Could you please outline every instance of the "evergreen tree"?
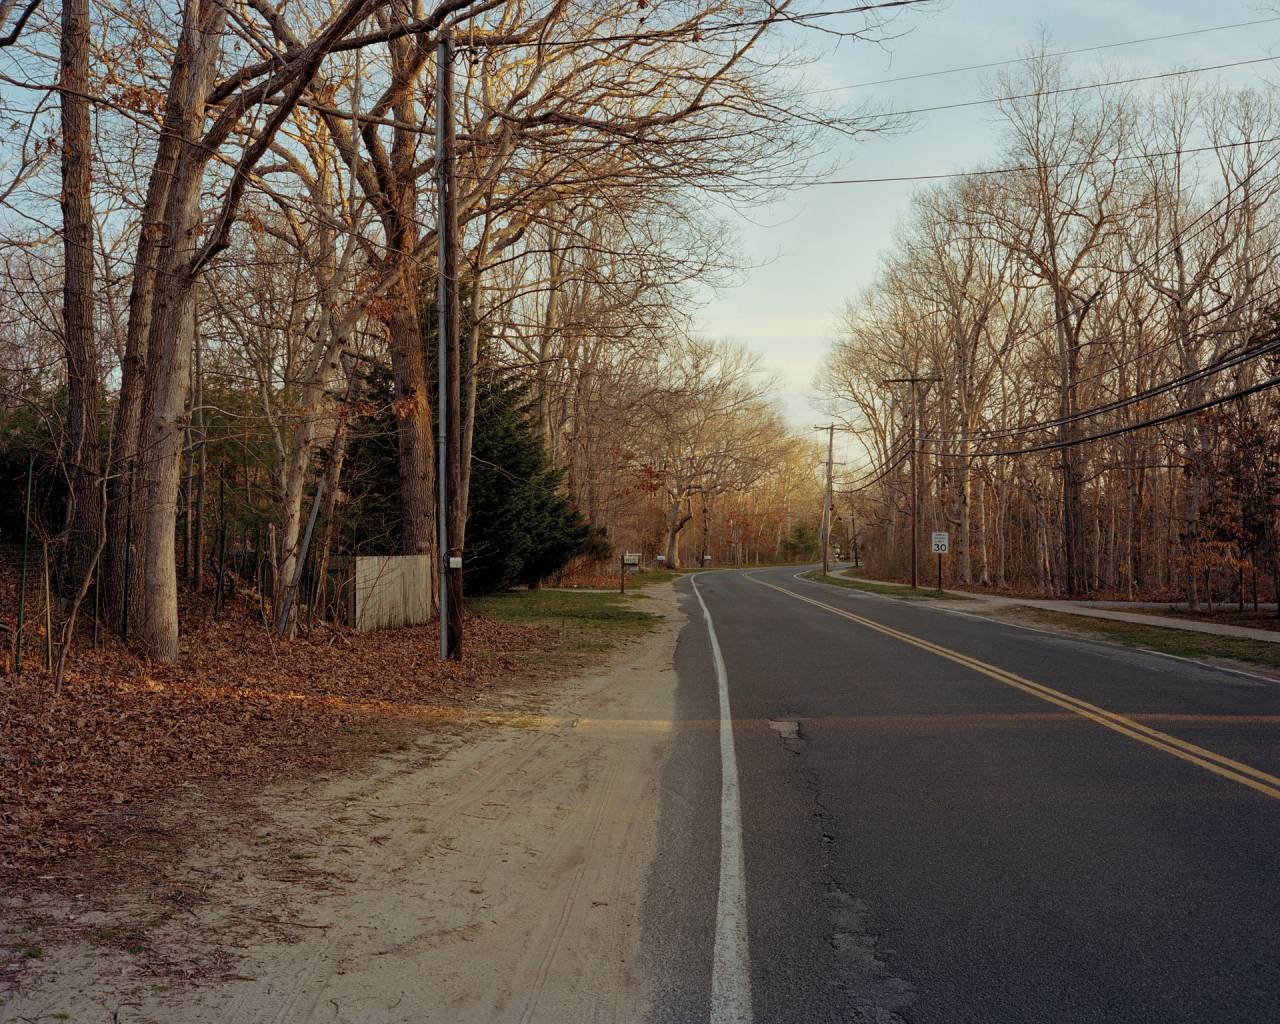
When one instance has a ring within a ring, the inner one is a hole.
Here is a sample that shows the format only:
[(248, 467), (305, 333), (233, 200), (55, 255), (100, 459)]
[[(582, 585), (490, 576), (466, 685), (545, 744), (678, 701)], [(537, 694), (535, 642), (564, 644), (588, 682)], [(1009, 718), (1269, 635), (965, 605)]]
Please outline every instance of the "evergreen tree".
[(355, 555), (393, 555), (401, 553), (400, 504), (397, 436), (394, 408), (394, 383), (389, 367), (375, 366), (365, 374), (359, 391), (360, 413), (351, 422), (346, 458), (343, 463), (341, 488), (348, 496), (342, 514), (344, 540), (339, 547)]
[(472, 594), (507, 589), (518, 583), (534, 586), (563, 567), (591, 544), (593, 531), (560, 490), (562, 473), (551, 467), (529, 412), (526, 386), (510, 377), (490, 372), (478, 384), (466, 542), (466, 589)]
[(803, 522), (797, 522), (792, 527), (790, 533), (782, 542), (782, 554), (785, 559), (791, 561), (806, 561), (816, 559), (819, 555), (819, 541), (816, 531), (810, 524)]
[[(482, 368), (477, 384), (476, 413), (465, 545), (465, 583), (468, 594), (494, 592), (519, 584), (535, 586), (580, 554), (602, 546), (600, 538), (561, 492), (562, 473), (551, 466), (530, 413), (526, 386), (513, 376)], [(365, 412), (354, 421), (343, 473), (343, 488), (349, 498), (343, 514), (351, 536), (346, 547), (357, 554), (397, 554), (400, 516), (393, 400), (394, 385), (389, 372), (379, 367), (368, 374), (361, 393)]]

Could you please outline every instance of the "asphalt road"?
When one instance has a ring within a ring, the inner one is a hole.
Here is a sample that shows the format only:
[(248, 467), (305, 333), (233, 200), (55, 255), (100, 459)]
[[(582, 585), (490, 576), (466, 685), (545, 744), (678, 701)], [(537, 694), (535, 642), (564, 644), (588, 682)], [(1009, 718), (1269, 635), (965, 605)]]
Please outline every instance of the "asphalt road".
[[(792, 569), (705, 573), (680, 583), (688, 619), (677, 650), (679, 723), (674, 750), (664, 769), (660, 849), (649, 884), (646, 968), (655, 982), (655, 1022), (909, 1022), (913, 1024), (1119, 1022), (1280, 1022), (1280, 683), (1099, 643), (1069, 639), (935, 608), (802, 581)], [(722, 652), (722, 686), (707, 617)]]

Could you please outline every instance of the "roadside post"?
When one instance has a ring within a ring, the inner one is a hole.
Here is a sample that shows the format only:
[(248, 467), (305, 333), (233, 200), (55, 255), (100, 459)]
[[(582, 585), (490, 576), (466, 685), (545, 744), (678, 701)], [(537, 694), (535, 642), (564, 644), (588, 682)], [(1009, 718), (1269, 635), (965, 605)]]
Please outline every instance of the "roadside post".
[(640, 562), (640, 552), (624, 552), (620, 559), (620, 593), (625, 594), (625, 576), (627, 566), (638, 566)]
[(949, 533), (945, 531), (935, 531), (931, 533), (932, 543), (932, 551), (937, 557), (937, 591), (942, 592), (942, 563), (943, 555), (949, 553)]

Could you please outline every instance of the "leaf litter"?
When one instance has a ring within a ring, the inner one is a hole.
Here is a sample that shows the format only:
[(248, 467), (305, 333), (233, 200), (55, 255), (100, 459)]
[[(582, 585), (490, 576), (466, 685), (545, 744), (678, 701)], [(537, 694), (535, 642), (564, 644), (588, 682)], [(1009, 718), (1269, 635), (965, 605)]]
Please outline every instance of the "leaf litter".
[[(49, 675), (39, 670), (0, 675), (0, 888), (15, 896), (25, 888), (48, 889), (51, 882), (105, 880), (101, 853), (118, 854), (148, 834), (149, 804), (191, 787), (235, 789), (278, 781), (304, 770), (317, 771), (353, 753), (389, 744), (397, 729), (427, 720), (473, 721), (477, 700), (500, 681), (527, 675), (536, 656), (559, 645), (556, 630), (469, 617), (466, 630), (467, 660), (456, 664), (437, 661), (437, 628), (434, 624), (368, 633), (324, 625), (287, 642), (267, 630), (250, 604), (234, 603), (219, 620), (205, 612), (184, 637), (182, 657), (174, 664), (152, 665), (115, 640), (78, 654), (57, 697)], [(111, 857), (116, 869), (127, 874), (128, 858)]]

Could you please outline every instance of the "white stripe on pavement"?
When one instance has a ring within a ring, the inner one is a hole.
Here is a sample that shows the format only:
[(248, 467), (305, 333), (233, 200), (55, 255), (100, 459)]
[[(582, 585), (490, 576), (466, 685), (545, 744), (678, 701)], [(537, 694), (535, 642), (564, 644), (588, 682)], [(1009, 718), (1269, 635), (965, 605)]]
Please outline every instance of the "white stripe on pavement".
[(745, 870), (741, 822), (739, 789), (726, 669), (710, 613), (694, 578), (691, 583), (705, 618), (716, 672), (719, 694), (721, 770), (721, 850), (715, 938), (712, 966), (710, 1024), (751, 1024), (752, 1012), (745, 884)]

